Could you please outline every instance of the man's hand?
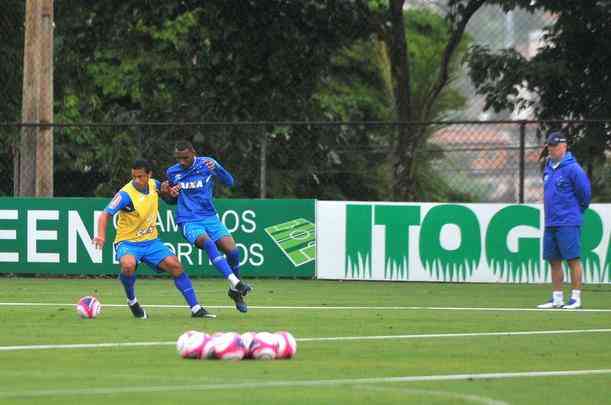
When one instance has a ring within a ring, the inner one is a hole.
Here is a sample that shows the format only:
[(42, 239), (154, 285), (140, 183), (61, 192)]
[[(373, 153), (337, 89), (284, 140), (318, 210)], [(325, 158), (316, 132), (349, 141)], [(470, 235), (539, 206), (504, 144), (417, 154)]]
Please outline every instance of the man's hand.
[(105, 242), (105, 238), (99, 235), (95, 237), (94, 238), (92, 242), (95, 247), (100, 250), (103, 248)]
[(208, 170), (212, 172), (216, 167), (216, 162), (210, 159), (206, 159), (204, 162), (208, 169)]
[(170, 186), (169, 185), (169, 180), (168, 182), (167, 180), (160, 183), (160, 192), (163, 193), (169, 193)]
[(169, 188), (169, 193), (172, 198), (177, 198), (180, 192), (181, 188), (180, 184), (176, 184), (175, 186)]
[(160, 193), (162, 197), (168, 196), (171, 198), (177, 198), (179, 194), (180, 190), (180, 184), (177, 184), (171, 188), (168, 181), (166, 180), (160, 184)]

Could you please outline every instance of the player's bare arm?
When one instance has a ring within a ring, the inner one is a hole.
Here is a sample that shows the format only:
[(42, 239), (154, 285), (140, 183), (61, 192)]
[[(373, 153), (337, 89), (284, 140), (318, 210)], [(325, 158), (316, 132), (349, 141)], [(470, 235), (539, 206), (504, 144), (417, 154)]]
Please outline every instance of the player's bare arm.
[(170, 194), (173, 198), (177, 198), (179, 194), (181, 189), (181, 185), (179, 184), (174, 185), (176, 186), (170, 187), (169, 192), (170, 190)]
[(106, 230), (109, 218), (111, 218), (110, 214), (106, 212), (102, 212), (98, 220), (98, 228), (97, 235), (93, 239), (92, 244), (98, 249), (102, 249), (105, 243)]
[(172, 195), (172, 187), (170, 187), (169, 183), (166, 179), (166, 181), (160, 183), (159, 195), (160, 195), (162, 199), (166, 200), (169, 199), (174, 198), (178, 195)]
[(169, 181), (165, 181), (160, 183), (160, 187), (158, 192), (161, 198), (167, 203), (171, 204), (175, 204), (179, 194), (180, 190), (180, 185), (178, 184), (172, 187), (170, 186)]

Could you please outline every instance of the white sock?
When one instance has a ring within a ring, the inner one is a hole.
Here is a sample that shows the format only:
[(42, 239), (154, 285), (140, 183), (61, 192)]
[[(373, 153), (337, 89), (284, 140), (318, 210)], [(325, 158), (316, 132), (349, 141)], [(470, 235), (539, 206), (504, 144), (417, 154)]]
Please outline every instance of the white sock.
[(571, 292), (571, 298), (577, 301), (580, 301), (581, 295), (581, 290), (579, 290), (573, 289)]
[(192, 307), (191, 308), (192, 313), (195, 313), (201, 309), (201, 305), (197, 304)]
[(553, 291), (553, 303), (555, 304), (564, 302), (563, 301), (563, 291)]
[(138, 302), (137, 299), (137, 298), (132, 299), (134, 300), (129, 300), (128, 298), (128, 305), (132, 306)]
[(240, 281), (235, 275), (233, 273), (229, 275), (227, 279), (228, 279), (232, 288), (235, 288), (236, 286)]

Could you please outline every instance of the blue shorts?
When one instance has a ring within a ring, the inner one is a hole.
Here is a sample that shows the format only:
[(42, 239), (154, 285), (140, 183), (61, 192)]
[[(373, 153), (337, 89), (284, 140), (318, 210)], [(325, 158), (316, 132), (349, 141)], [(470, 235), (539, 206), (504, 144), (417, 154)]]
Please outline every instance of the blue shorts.
[(226, 227), (220, 220), (218, 215), (206, 217), (198, 221), (189, 222), (183, 223), (179, 225), (184, 238), (191, 243), (193, 246), (200, 235), (207, 235), (212, 241), (216, 242), (223, 237), (231, 235)]
[(158, 265), (167, 257), (175, 255), (160, 239), (155, 239), (150, 241), (138, 242), (122, 241), (116, 244), (115, 245), (115, 256), (117, 261), (120, 261), (121, 257), (128, 255), (135, 256), (137, 265), (143, 262), (153, 269), (158, 270)]
[(546, 227), (544, 232), (543, 253), (543, 258), (546, 260), (569, 260), (581, 257), (581, 245), (580, 247), (581, 230), (581, 226), (562, 226), (560, 227)]

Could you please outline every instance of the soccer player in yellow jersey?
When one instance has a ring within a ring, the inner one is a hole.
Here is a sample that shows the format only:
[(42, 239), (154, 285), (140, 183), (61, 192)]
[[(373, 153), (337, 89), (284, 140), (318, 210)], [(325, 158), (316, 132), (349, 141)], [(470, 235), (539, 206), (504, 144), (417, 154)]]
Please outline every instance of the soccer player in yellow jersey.
[(215, 316), (199, 305), (190, 279), (175, 255), (170, 250), (158, 237), (157, 224), (159, 189), (160, 185), (159, 181), (151, 178), (151, 167), (149, 162), (145, 160), (136, 160), (132, 166), (132, 180), (120, 189), (105, 209), (98, 221), (98, 232), (92, 243), (100, 249), (104, 246), (107, 225), (114, 215), (118, 215), (116, 237), (114, 242), (115, 254), (121, 269), (119, 278), (124, 287), (130, 310), (136, 318), (145, 319), (149, 316), (139, 304), (135, 294), (136, 268), (142, 261), (157, 271), (166, 271), (173, 277), (177, 289), (181, 292), (191, 309), (192, 316), (199, 318), (214, 318)]

